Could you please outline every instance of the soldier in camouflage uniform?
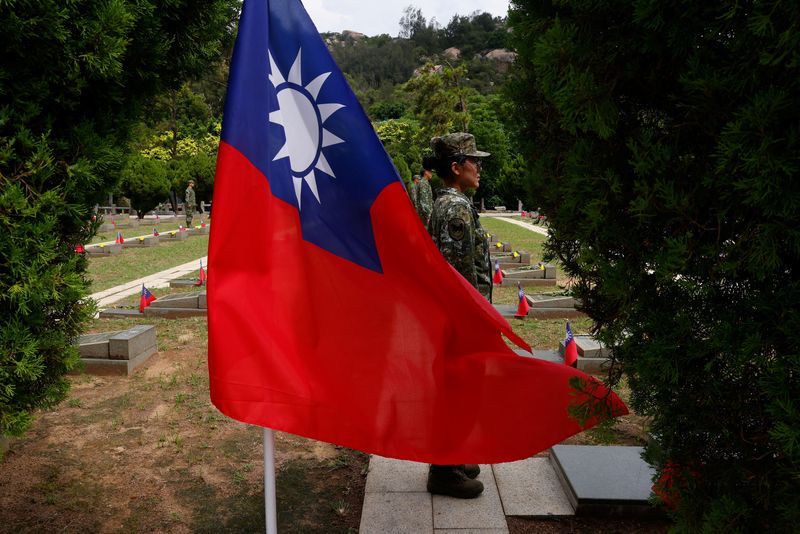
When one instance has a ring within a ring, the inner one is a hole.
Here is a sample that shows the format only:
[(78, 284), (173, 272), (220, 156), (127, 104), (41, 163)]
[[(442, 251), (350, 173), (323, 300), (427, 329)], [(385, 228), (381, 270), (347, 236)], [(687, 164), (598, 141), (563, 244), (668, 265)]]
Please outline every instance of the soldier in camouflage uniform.
[[(468, 188), (478, 188), (480, 179), (481, 159), (490, 155), (477, 149), (474, 136), (466, 133), (455, 133), (432, 139), (431, 143), (435, 156), (437, 174), (443, 179), (445, 185), (434, 203), (428, 226), (430, 234), (447, 261), (490, 301), (492, 288), (491, 269), (487, 234), (480, 224), (478, 214), (471, 202), (464, 193)], [(427, 488), (430, 493), (446, 495), (458, 498), (475, 498), (483, 492), (483, 484), (475, 479), (481, 470), (477, 465), (430, 465)]]
[(425, 157), (422, 162), (423, 168), (422, 175), (417, 186), (417, 199), (416, 208), (422, 222), (427, 228), (433, 207), (433, 196), (430, 184), (430, 180), (432, 176), (432, 171), (434, 167), (434, 159), (429, 157)]
[(415, 175), (413, 178), (411, 183), (407, 191), (411, 200), (412, 204), (416, 211), (418, 203), (418, 199), (419, 183), (420, 179), (419, 175)]
[(194, 180), (189, 180), (186, 191), (185, 189), (184, 205), (186, 220), (186, 227), (191, 228), (196, 201), (195, 192), (193, 188), (194, 186)]

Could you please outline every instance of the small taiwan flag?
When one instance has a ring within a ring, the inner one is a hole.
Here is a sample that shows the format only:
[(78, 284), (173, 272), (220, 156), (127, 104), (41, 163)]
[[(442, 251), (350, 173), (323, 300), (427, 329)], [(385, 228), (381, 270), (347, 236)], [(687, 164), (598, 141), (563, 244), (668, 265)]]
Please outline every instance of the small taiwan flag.
[(527, 213), (524, 211), (521, 212), (521, 217), (524, 218), (527, 216)]
[(84, 253), (86, 252), (85, 248), (83, 244), (78, 243), (75, 247), (75, 252), (78, 253)]
[(199, 277), (196, 283), (194, 284), (197, 286), (201, 286), (205, 284), (206, 279), (206, 275), (205, 271), (203, 267), (202, 261), (200, 261), (200, 264)]
[(517, 311), (515, 316), (520, 317), (527, 316), (530, 306), (520, 283), (518, 281), (518, 294), (519, 302)]
[(499, 260), (496, 260), (495, 265), (494, 271), (493, 282), (496, 285), (501, 285), (503, 280), (503, 277), (502, 272), (500, 268)]
[(118, 230), (117, 235), (115, 242), (117, 244), (122, 244), (124, 243), (124, 239), (121, 233)]
[(143, 285), (142, 286), (139, 307), (139, 312), (143, 313), (145, 308), (150, 305), (154, 301), (158, 299)]
[(154, 237), (158, 237), (160, 235), (157, 229), (154, 226), (153, 231), (153, 235)]
[(566, 322), (566, 334), (564, 358), (564, 362), (567, 366), (576, 367), (577, 365), (578, 355), (576, 343), (572, 332), (570, 323)]

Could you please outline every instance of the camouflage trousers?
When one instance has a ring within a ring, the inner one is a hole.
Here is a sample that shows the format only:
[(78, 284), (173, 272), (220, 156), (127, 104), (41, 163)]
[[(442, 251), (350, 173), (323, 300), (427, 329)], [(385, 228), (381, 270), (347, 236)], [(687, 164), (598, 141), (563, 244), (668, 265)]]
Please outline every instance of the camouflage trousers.
[(192, 208), (187, 208), (185, 213), (186, 219), (186, 227), (191, 229), (192, 225), (193, 217), (194, 213), (194, 209)]

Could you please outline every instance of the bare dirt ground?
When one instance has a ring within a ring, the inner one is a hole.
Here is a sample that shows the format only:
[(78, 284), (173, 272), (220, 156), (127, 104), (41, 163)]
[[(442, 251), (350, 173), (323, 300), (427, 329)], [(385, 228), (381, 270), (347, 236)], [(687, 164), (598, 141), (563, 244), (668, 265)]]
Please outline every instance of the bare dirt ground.
[[(264, 528), (262, 437), (261, 429), (236, 422), (220, 414), (209, 402), (205, 352), (205, 319), (187, 319), (158, 325), (160, 345), (167, 346), (132, 377), (74, 376), (70, 397), (56, 409), (40, 414), (31, 431), (22, 439), (13, 440), (0, 470), (0, 532), (262, 532)], [(358, 529), (368, 457), (362, 453), (278, 432), (275, 437), (279, 528), (281, 532), (354, 532)], [(131, 326), (107, 324), (106, 331)]]
[[(0, 468), (0, 533), (81, 532), (171, 532), (264, 532), (262, 429), (233, 421), (219, 413), (209, 400), (206, 361), (206, 318), (168, 320), (149, 318), (137, 320), (96, 320), (92, 332), (120, 330), (144, 322), (157, 325), (159, 352), (131, 377), (77, 375), (71, 378), (72, 388), (68, 399), (55, 409), (39, 414), (33, 428), (24, 438), (13, 440)], [(363, 453), (283, 433), (275, 433), (279, 532), (284, 533), (357, 533), (360, 519), (368, 459)], [(622, 533), (666, 532), (666, 524), (605, 519), (536, 520), (508, 518), (511, 534), (579, 532)], [(620, 419), (610, 432), (589, 431), (570, 438), (567, 443), (579, 444), (610, 443), (634, 445), (643, 444), (645, 421), (634, 414)]]

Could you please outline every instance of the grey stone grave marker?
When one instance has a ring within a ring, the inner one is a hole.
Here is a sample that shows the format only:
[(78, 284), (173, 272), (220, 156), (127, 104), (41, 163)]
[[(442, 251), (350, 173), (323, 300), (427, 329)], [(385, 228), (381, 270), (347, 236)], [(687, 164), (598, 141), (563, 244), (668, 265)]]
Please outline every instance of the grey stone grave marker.
[(567, 495), (577, 515), (633, 516), (650, 517), (659, 515), (659, 510), (648, 503), (651, 494), (652, 478), (656, 471), (641, 458), (642, 447), (612, 446), (557, 445), (552, 448), (550, 458)]

